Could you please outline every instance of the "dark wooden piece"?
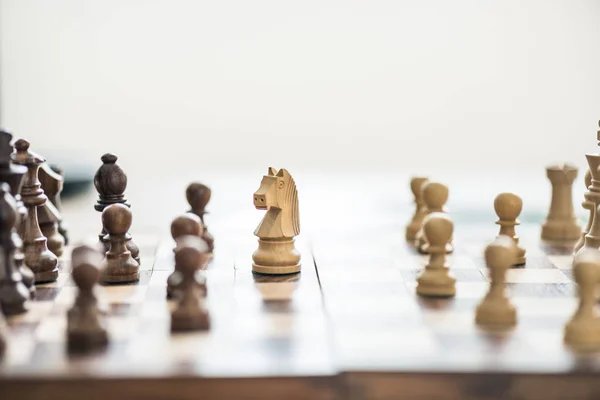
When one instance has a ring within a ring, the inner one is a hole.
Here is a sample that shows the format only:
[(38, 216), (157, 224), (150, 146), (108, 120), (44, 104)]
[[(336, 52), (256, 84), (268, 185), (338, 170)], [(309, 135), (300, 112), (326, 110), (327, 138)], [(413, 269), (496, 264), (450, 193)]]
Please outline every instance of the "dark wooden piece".
[(16, 153), (13, 154), (13, 161), (18, 164), (23, 165), (27, 167), (27, 171), (21, 192), (23, 202), (27, 208), (27, 215), (24, 221), (21, 222), (18, 230), (20, 235), (23, 240), (23, 245), (26, 265), (30, 267), (34, 273), (36, 283), (55, 281), (58, 276), (58, 258), (47, 248), (47, 239), (43, 236), (39, 226), (37, 214), (37, 209), (45, 204), (47, 200), (38, 178), (38, 174), (39, 166), (46, 160), (38, 154), (29, 151), (30, 143), (24, 139), (20, 139), (15, 142)]
[[(97, 203), (94, 207), (96, 211), (102, 212), (108, 206), (114, 204), (121, 204), (130, 207), (124, 195), (127, 185), (127, 176), (120, 166), (116, 164), (118, 158), (115, 154), (106, 153), (101, 157), (102, 165), (97, 171), (94, 177), (94, 184), (99, 196)], [(127, 247), (134, 259), (140, 264), (139, 248), (132, 239), (130, 234), (126, 233), (130, 240), (127, 241)], [(107, 240), (105, 227), (103, 227), (99, 237), (100, 242), (104, 243), (106, 250), (108, 251), (109, 244)]]
[[(190, 235), (198, 237), (201, 237), (203, 230), (203, 226), (201, 220), (197, 215), (191, 213), (187, 213), (177, 217), (172, 221), (171, 228), (171, 235), (177, 245), (179, 238)], [(181, 283), (182, 279), (177, 263), (173, 272), (167, 279), (167, 297), (171, 299)], [(206, 285), (203, 280), (201, 289), (206, 295)]]
[(29, 291), (22, 281), (22, 277), (16, 265), (14, 255), (17, 246), (13, 235), (18, 218), (16, 207), (16, 203), (10, 192), (10, 186), (6, 183), (0, 183), (0, 247), (2, 251), (0, 254), (0, 305), (5, 315), (13, 315), (26, 312), (29, 308), (28, 301), (30, 297)]
[[(10, 133), (0, 130), (0, 182), (5, 182), (9, 184), (11, 194), (14, 198), (16, 203), (18, 218), (17, 227), (27, 217), (27, 210), (22, 201), (20, 192), (21, 192), (27, 170), (25, 166), (15, 164), (11, 162), (11, 155), (13, 151), (12, 141), (13, 137)], [(21, 275), (21, 279), (30, 292), (30, 298), (35, 298), (35, 278), (33, 273), (29, 267), (24, 263), (24, 255), (22, 245), (22, 240), (15, 228), (12, 233), (14, 242), (17, 246), (14, 253), (16, 267)]]
[(45, 162), (40, 168), (38, 175), (43, 189), (49, 200), (55, 207), (59, 219), (58, 224), (58, 230), (64, 240), (64, 244), (68, 245), (69, 241), (67, 225), (63, 220), (61, 211), (62, 207), (61, 199), (60, 195), (64, 186), (64, 179), (62, 170)]
[(59, 228), (62, 220), (62, 216), (56, 203), (63, 184), (61, 176), (52, 170), (48, 163), (44, 163), (40, 167), (38, 175), (42, 188), (48, 198), (45, 207), (38, 209), (38, 215), (41, 231), (47, 239), (49, 249), (58, 257), (62, 256), (63, 250), (66, 243), (65, 238), (60, 232)]
[(204, 220), (204, 215), (208, 213), (205, 209), (211, 198), (211, 189), (202, 183), (192, 182), (194, 183), (189, 184), (186, 190), (186, 198), (191, 208), (190, 212), (198, 216), (201, 220), (204, 227), (203, 238), (207, 243), (210, 252), (214, 252), (214, 238), (208, 229)]
[(102, 261), (102, 254), (95, 248), (82, 244), (74, 249), (72, 255), (73, 264), (72, 277), (78, 289), (78, 293), (73, 305), (67, 315), (67, 339), (69, 350), (84, 351), (106, 346), (108, 342), (108, 335), (104, 318), (104, 313), (99, 307), (95, 289), (100, 277), (100, 265)]
[(107, 239), (109, 246), (103, 265), (102, 282), (107, 283), (121, 283), (138, 281), (140, 276), (138, 262), (133, 258), (131, 253), (126, 246), (127, 242), (131, 240), (127, 233), (131, 226), (132, 220), (132, 215), (131, 211), (127, 206), (120, 203), (115, 203), (106, 207), (102, 213), (102, 222), (107, 234)]
[(206, 243), (203, 239), (196, 236), (186, 236), (179, 239), (178, 246), (175, 252), (175, 260), (182, 277), (182, 281), (180, 285), (181, 297), (178, 301), (176, 309), (171, 314), (171, 331), (175, 332), (205, 330), (210, 330), (210, 317), (199, 292), (197, 289), (199, 283), (197, 279), (197, 274), (205, 260), (208, 247)]

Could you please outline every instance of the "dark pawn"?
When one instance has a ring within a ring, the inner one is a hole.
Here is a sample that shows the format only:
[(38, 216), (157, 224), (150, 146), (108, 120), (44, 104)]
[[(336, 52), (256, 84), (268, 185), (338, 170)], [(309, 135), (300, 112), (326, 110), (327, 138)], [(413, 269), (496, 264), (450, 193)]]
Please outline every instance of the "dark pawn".
[[(176, 217), (172, 222), (171, 227), (171, 233), (176, 245), (181, 237), (192, 236), (201, 237), (203, 230), (202, 224), (200, 218), (194, 214), (188, 213)], [(175, 265), (175, 271), (167, 278), (167, 297), (170, 298), (174, 296), (174, 294), (181, 282), (181, 274), (176, 263)], [(206, 294), (206, 286), (202, 284), (201, 290)], [(176, 251), (177, 247), (173, 250)]]
[[(116, 163), (118, 156), (108, 153), (100, 157), (103, 164), (97, 171), (94, 177), (94, 184), (99, 196), (97, 203), (94, 207), (97, 211), (102, 212), (108, 206), (114, 204), (121, 204), (130, 207), (124, 195), (127, 185), (127, 177), (123, 170)], [(132, 239), (127, 242), (127, 247), (134, 259), (140, 264), (139, 248)], [(103, 242), (107, 251), (109, 246), (106, 235), (106, 230), (103, 228), (99, 236), (100, 243)], [(131, 235), (127, 232), (127, 236), (131, 239)]]
[[(11, 143), (13, 137), (10, 133), (0, 130), (0, 182), (7, 182), (10, 186), (10, 191), (16, 203), (18, 216), (17, 227), (27, 217), (27, 210), (22, 201), (20, 193), (24, 182), (24, 178), (28, 169), (24, 166), (15, 164), (11, 162), (11, 156), (14, 150)], [(29, 267), (24, 264), (24, 257), (21, 238), (15, 229), (12, 233), (14, 243), (18, 246), (15, 250), (15, 260), (16, 266), (22, 277), (22, 281), (29, 290), (31, 299), (35, 297), (35, 278), (33, 273)]]
[(103, 273), (101, 279), (103, 283), (117, 283), (134, 282), (139, 280), (139, 264), (132, 257), (131, 253), (127, 248), (126, 243), (130, 240), (127, 234), (132, 222), (132, 212), (127, 206), (117, 203), (106, 207), (102, 213), (102, 222), (107, 234), (107, 240), (109, 244), (109, 249), (106, 254), (103, 264)]
[(44, 205), (38, 208), (38, 218), (40, 229), (44, 237), (46, 237), (48, 249), (59, 258), (63, 255), (65, 242), (63, 237), (58, 230), (58, 225), (60, 218), (58, 211), (51, 202), (47, 201)]
[(207, 243), (210, 252), (214, 252), (214, 238), (210, 232), (209, 232), (204, 220), (204, 216), (207, 212), (205, 209), (211, 198), (211, 189), (205, 185), (200, 183), (191, 183), (186, 190), (186, 198), (191, 208), (190, 212), (198, 216), (201, 220), (204, 227), (203, 238)]
[(42, 189), (38, 177), (39, 166), (46, 161), (44, 158), (34, 153), (29, 151), (30, 143), (26, 140), (20, 139), (15, 142), (16, 153), (13, 154), (13, 161), (18, 164), (26, 166), (28, 171), (27, 171), (21, 192), (22, 199), (27, 209), (27, 215), (24, 221), (20, 221), (18, 232), (23, 241), (23, 248), (25, 256), (25, 264), (32, 269), (35, 275), (35, 282), (38, 283), (54, 281), (58, 278), (58, 258), (47, 248), (47, 240), (42, 234), (39, 225), (37, 214), (37, 209), (46, 203), (47, 198)]
[(108, 336), (103, 311), (99, 308), (95, 288), (100, 278), (100, 267), (102, 260), (102, 254), (96, 249), (86, 245), (75, 247), (72, 253), (72, 278), (78, 289), (78, 293), (73, 305), (67, 314), (67, 342), (70, 350), (81, 351), (90, 350), (106, 346), (108, 342)]
[(23, 284), (21, 275), (16, 265), (14, 255), (19, 243), (15, 243), (13, 235), (18, 218), (16, 207), (16, 202), (10, 193), (10, 189), (8, 183), (2, 183), (0, 186), (0, 247), (2, 251), (0, 254), (0, 305), (5, 315), (13, 315), (23, 313), (27, 311), (29, 307), (28, 300), (30, 297), (30, 293), (26, 286)]
[(61, 212), (62, 205), (60, 195), (63, 189), (64, 181), (61, 170), (50, 166), (47, 162), (40, 167), (38, 176), (44, 191), (50, 203), (54, 206), (54, 210), (58, 220), (58, 231), (63, 238), (64, 245), (68, 245), (68, 234), (66, 225), (63, 220)]
[(197, 274), (202, 264), (206, 261), (208, 246), (204, 240), (195, 236), (188, 236), (180, 238), (175, 254), (175, 259), (181, 273), (182, 279), (180, 286), (181, 294), (176, 307), (171, 314), (171, 332), (206, 330), (210, 329), (210, 318), (201, 295), (197, 289), (199, 283), (197, 279)]

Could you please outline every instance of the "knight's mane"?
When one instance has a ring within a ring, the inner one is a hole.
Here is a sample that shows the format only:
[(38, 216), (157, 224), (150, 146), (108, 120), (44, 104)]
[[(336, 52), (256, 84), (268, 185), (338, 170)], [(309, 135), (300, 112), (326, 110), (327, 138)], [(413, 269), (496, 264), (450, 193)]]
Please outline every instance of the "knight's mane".
[(293, 236), (297, 236), (300, 232), (299, 208), (298, 203), (298, 197), (296, 185), (294, 180), (290, 174), (286, 173), (283, 178), (287, 178), (286, 191), (284, 195), (285, 204), (289, 207), (289, 209), (291, 220), (291, 224), (293, 231)]

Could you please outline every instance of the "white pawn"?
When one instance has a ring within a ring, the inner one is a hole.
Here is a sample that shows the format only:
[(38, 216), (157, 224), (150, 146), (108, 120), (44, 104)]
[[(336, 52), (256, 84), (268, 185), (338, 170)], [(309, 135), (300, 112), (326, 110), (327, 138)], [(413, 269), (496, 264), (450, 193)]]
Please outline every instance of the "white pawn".
[(507, 270), (512, 267), (515, 258), (517, 254), (517, 247), (513, 239), (508, 236), (500, 235), (486, 247), (484, 256), (491, 280), (489, 291), (477, 308), (476, 313), (475, 322), (479, 325), (495, 329), (501, 329), (513, 327), (517, 324), (517, 313), (515, 308), (507, 296), (505, 287)]
[(600, 321), (595, 310), (597, 289), (600, 282), (600, 250), (593, 248), (582, 248), (576, 255), (574, 259), (573, 270), (574, 279), (578, 286), (579, 305), (576, 311), (565, 327), (564, 334), (564, 340), (567, 345), (578, 350), (589, 351), (596, 351), (600, 350)]
[[(429, 181), (422, 185), (422, 192), (421, 196), (425, 204), (428, 215), (432, 213), (447, 213), (447, 210), (445, 206), (448, 200), (449, 195), (449, 191), (447, 186), (441, 183)], [(417, 247), (420, 252), (425, 254), (429, 254), (428, 243), (424, 235), (422, 229), (417, 235)], [(453, 250), (451, 242), (451, 238), (446, 245), (446, 252), (450, 254)]]
[(520, 224), (518, 218), (522, 210), (523, 203), (520, 197), (512, 193), (502, 193), (495, 197), (494, 208), (499, 219), (495, 222), (500, 226), (499, 235), (505, 235), (511, 237), (517, 246), (517, 252), (513, 266), (523, 266), (526, 262), (526, 250), (519, 246), (519, 238), (516, 233), (515, 226)]
[(423, 233), (428, 244), (428, 250), (430, 255), (428, 263), (423, 271), (417, 279), (417, 286), (416, 291), (419, 295), (431, 297), (450, 297), (455, 295), (456, 291), (455, 284), (456, 280), (452, 275), (446, 262), (446, 253), (447, 245), (451, 239), (453, 234), (453, 223), (447, 214), (439, 212), (435, 212), (430, 214), (425, 218), (423, 228)]

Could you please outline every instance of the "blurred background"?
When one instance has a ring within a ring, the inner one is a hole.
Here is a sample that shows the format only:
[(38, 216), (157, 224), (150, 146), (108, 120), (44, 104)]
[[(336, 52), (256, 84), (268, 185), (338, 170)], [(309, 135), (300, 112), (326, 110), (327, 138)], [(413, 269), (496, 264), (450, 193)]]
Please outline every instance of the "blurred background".
[[(301, 187), (322, 180), (309, 190), (324, 190), (345, 179), (358, 189), (364, 180), (380, 179), (382, 189), (402, 193), (401, 202), (409, 202), (408, 177), (413, 174), (433, 174), (451, 185), (451, 202), (458, 208), (486, 202), (501, 190), (518, 190), (537, 218), (545, 213), (550, 194), (544, 166), (567, 161), (585, 169), (584, 153), (597, 151), (596, 134), (600, 113), (600, 0), (511, 1), (443, 0), (406, 1), (240, 0), (202, 1), (170, 0), (0, 0), (0, 124), (17, 136), (31, 139), (32, 148), (63, 168), (68, 181), (91, 178), (104, 151), (117, 154), (133, 185), (158, 199), (165, 192), (183, 201), (181, 182), (192, 178), (216, 183), (219, 173), (243, 181), (252, 192), (269, 166), (289, 168)], [(582, 170), (574, 189), (577, 212), (584, 191)]]

